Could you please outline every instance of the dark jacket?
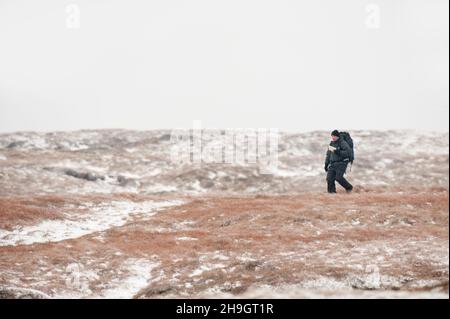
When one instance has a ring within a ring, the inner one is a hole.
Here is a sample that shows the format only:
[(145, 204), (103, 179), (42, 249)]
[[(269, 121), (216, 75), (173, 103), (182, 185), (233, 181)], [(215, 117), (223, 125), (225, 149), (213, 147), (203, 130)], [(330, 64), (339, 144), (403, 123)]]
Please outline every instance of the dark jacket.
[(332, 153), (329, 149), (326, 154), (325, 166), (328, 167), (328, 165), (338, 162), (349, 162), (349, 159), (352, 151), (350, 147), (346, 141), (341, 138), (340, 138), (336, 141), (331, 141), (329, 145), (330, 145), (336, 148), (337, 149), (333, 152)]

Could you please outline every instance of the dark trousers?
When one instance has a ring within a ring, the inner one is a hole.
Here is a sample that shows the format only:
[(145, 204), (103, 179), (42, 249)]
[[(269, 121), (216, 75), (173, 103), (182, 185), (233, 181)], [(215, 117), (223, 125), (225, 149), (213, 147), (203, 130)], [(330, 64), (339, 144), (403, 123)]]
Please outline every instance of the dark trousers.
[(335, 181), (337, 181), (346, 191), (350, 191), (354, 188), (353, 187), (344, 177), (348, 164), (348, 162), (337, 162), (331, 164), (328, 169), (327, 175), (328, 191), (330, 193), (336, 193), (336, 188)]

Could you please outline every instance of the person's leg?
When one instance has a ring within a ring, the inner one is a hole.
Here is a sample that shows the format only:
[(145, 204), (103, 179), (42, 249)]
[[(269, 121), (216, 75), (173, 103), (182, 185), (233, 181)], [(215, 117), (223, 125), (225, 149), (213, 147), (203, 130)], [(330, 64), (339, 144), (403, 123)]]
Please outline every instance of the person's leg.
[(346, 171), (347, 165), (348, 164), (341, 164), (343, 165), (339, 165), (336, 170), (336, 176), (335, 178), (338, 183), (348, 192), (352, 191), (353, 187), (345, 178), (344, 175)]
[(336, 193), (335, 179), (336, 177), (336, 170), (331, 166), (330, 165), (327, 175), (327, 187), (328, 193)]

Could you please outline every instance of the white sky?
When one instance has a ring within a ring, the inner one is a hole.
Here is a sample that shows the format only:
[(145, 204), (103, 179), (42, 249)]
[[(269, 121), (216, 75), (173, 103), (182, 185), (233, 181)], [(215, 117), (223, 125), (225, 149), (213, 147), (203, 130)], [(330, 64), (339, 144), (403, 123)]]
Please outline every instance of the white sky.
[[(141, 129), (191, 127), (193, 120), (201, 120), (204, 127), (274, 127), (284, 130), (306, 131), (320, 129), (409, 129), (449, 131), (449, 0), (304, 0), (70, 0), (0, 0), (0, 131), (38, 130), (43, 131), (95, 128), (118, 128)], [(80, 29), (66, 28), (66, 6), (73, 3), (80, 7)], [(368, 28), (366, 6), (372, 2), (380, 7), (380, 28)]]

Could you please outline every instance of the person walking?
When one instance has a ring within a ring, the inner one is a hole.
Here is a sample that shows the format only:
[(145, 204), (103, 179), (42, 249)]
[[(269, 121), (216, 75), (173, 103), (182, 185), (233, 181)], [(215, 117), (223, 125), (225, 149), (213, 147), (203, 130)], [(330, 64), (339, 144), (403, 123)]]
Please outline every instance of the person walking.
[(353, 160), (353, 150), (351, 146), (341, 136), (342, 132), (341, 134), (338, 130), (334, 130), (331, 134), (331, 140), (326, 154), (325, 165), (325, 170), (327, 173), (327, 187), (328, 193), (336, 193), (336, 187), (335, 182), (337, 181), (346, 191), (348, 193), (352, 192), (353, 187), (347, 180), (344, 176), (346, 172), (348, 164)]

